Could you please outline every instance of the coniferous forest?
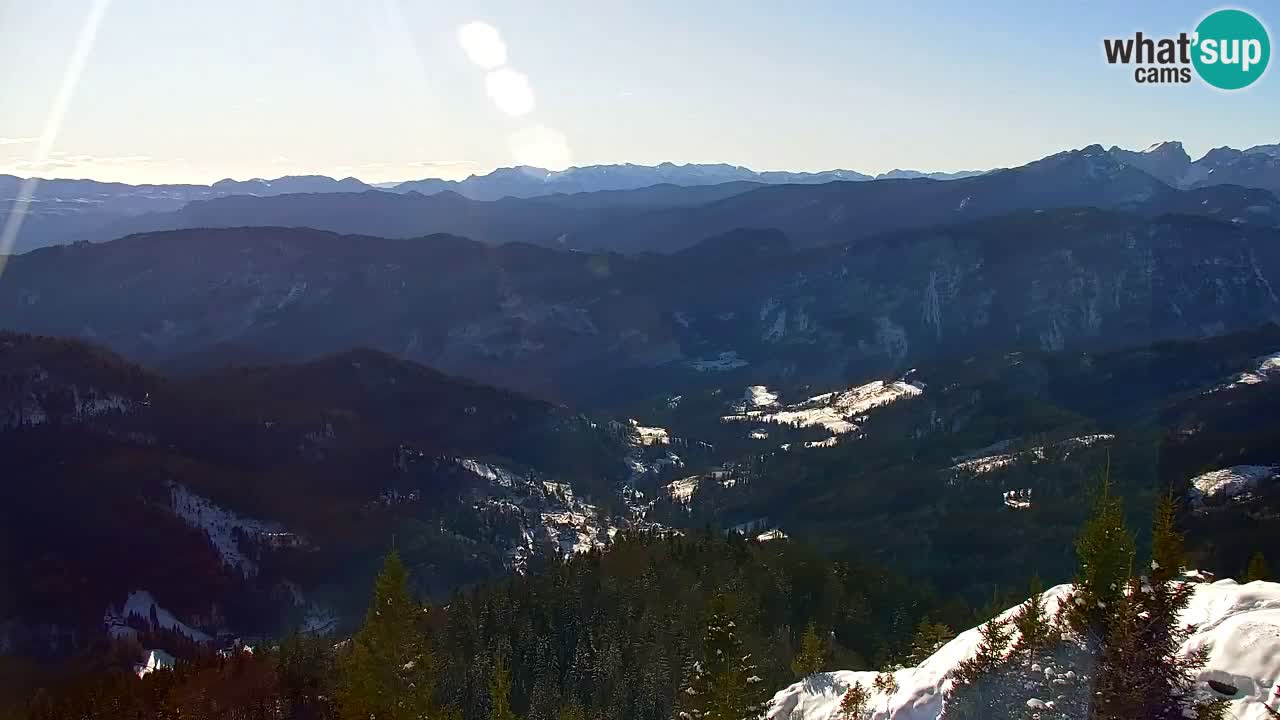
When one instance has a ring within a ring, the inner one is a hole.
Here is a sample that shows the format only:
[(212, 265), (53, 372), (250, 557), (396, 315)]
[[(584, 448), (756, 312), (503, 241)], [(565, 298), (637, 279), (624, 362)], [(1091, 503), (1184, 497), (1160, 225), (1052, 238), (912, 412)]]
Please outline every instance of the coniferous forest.
[[(489, 588), (457, 593), (445, 603), (424, 606), (411, 594), (409, 569), (394, 550), (386, 557), (360, 630), (341, 642), (295, 633), (274, 644), (215, 654), (191, 644), (173, 671), (134, 677), (126, 663), (135, 647), (100, 648), (9, 715), (36, 720), (118, 718), (342, 718), (483, 720), (615, 718), (733, 720), (763, 717), (772, 690), (830, 668), (889, 670), (922, 661), (953, 637), (953, 627), (968, 627), (984, 616), (977, 654), (957, 666), (944, 718), (1011, 718), (1051, 709), (1065, 717), (1110, 720), (1223, 717), (1223, 704), (1197, 691), (1193, 678), (1206, 659), (1203, 652), (1179, 657), (1179, 646), (1192, 630), (1179, 624), (1178, 613), (1189, 601), (1192, 586), (1179, 581), (1184, 555), (1171, 497), (1161, 497), (1153, 514), (1150, 558), (1138, 559), (1122, 502), (1105, 476), (1076, 543), (1078, 567), (1074, 590), (1051, 610), (1033, 578), (1029, 596), (1011, 615), (991, 617), (993, 608), (972, 610), (874, 566), (828, 561), (813, 549), (788, 541), (759, 542), (711, 530), (679, 535), (626, 535), (605, 552), (592, 552)], [(869, 688), (858, 685), (845, 691), (839, 715), (850, 720), (867, 716)], [(877, 690), (894, 687), (894, 676), (884, 671), (876, 680)]]

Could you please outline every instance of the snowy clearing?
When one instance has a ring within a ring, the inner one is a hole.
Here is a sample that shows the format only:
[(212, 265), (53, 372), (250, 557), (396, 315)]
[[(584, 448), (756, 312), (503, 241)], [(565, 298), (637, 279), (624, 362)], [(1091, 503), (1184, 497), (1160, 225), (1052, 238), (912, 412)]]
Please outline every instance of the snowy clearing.
[[(901, 380), (888, 382), (878, 380), (842, 391), (821, 394), (771, 412), (758, 408), (772, 408), (778, 405), (778, 394), (770, 392), (765, 386), (752, 386), (747, 389), (743, 405), (737, 414), (722, 416), (721, 422), (754, 422), (802, 427), (822, 427), (834, 436), (858, 431), (859, 417), (872, 409), (890, 404), (901, 399), (918, 396), (923, 392), (918, 385)], [(830, 447), (835, 445), (834, 437), (815, 443), (806, 443), (806, 447)]]

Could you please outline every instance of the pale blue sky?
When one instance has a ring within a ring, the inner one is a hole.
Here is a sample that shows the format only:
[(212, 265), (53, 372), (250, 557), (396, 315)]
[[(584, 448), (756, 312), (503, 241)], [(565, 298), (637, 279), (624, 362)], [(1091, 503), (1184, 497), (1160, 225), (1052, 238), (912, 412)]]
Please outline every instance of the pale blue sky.
[[(1280, 142), (1280, 80), (1273, 71), (1248, 90), (1227, 94), (1203, 86), (1143, 86), (1102, 59), (1102, 38), (1187, 31), (1216, 4), (1153, 2), (930, 2), (645, 0), (545, 0), (541, 2), (441, 2), (434, 0), (110, 0), (50, 156), (42, 166), (30, 164), (36, 142), (14, 142), (40, 135), (92, 0), (0, 0), (0, 172), (147, 182), (209, 180), (315, 172), (381, 181), (432, 176), (459, 177), (526, 160), (553, 164), (727, 162), (762, 169), (818, 170), (839, 167), (877, 173), (895, 167), (947, 170), (1017, 165), (1055, 151), (1096, 142), (1141, 148), (1160, 139), (1182, 139), (1194, 157), (1216, 146)], [(471, 61), (459, 42), (459, 27), (476, 20), (490, 24), (505, 40), (506, 58), (497, 93), (510, 115), (486, 94), (486, 71)], [(1280, 8), (1257, 3), (1244, 6), (1275, 28)], [(526, 77), (536, 102), (529, 107), (512, 69)]]

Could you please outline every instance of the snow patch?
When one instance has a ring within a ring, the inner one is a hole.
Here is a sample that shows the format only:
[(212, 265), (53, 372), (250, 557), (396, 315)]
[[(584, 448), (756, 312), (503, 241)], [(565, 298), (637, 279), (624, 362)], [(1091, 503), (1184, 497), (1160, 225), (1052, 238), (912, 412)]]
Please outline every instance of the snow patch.
[(1209, 393), (1251, 385), (1259, 384), (1280, 378), (1280, 351), (1257, 358), (1257, 364), (1254, 369), (1240, 373), (1231, 382), (1215, 387), (1208, 391)]
[(524, 481), (522, 477), (504, 468), (472, 459), (458, 459), (457, 461), (460, 466), (476, 475), (502, 487), (511, 488)]
[(947, 470), (956, 475), (968, 474), (980, 475), (992, 472), (1011, 465), (1021, 457), (1025, 457), (1037, 462), (1046, 459), (1048, 449), (1056, 450), (1066, 457), (1073, 451), (1115, 439), (1113, 434), (1099, 433), (1068, 438), (1048, 446), (1033, 446), (1022, 453), (998, 452), (987, 454), (993, 450), (1006, 450), (1012, 446), (1014, 440), (1004, 440), (968, 454), (951, 459), (956, 463)]
[(701, 480), (701, 476), (696, 475), (689, 477), (680, 479), (669, 483), (666, 487), (668, 495), (674, 500), (684, 503), (688, 503), (694, 495)]
[(180, 483), (170, 483), (171, 507), (175, 514), (191, 527), (204, 531), (225, 563), (236, 569), (245, 577), (254, 577), (258, 571), (257, 560), (246, 557), (239, 544), (239, 537), (247, 537), (273, 547), (301, 545), (302, 540), (276, 523), (265, 522), (245, 517), (219, 506), (208, 499), (193, 493)]
[(666, 428), (642, 426), (635, 420), (631, 418), (630, 422), (633, 441), (636, 444), (642, 446), (665, 445), (670, 444), (670, 435)]
[(208, 642), (211, 637), (203, 632), (187, 625), (166, 609), (158, 604), (150, 592), (143, 590), (136, 590), (129, 593), (123, 606), (118, 610), (113, 607), (108, 607), (104, 614), (104, 625), (107, 632), (113, 638), (136, 637), (136, 630), (127, 623), (129, 617), (136, 616), (148, 622), (152, 621), (151, 610), (155, 608), (155, 620), (160, 629), (166, 629), (182, 634), (196, 642)]
[(776, 392), (770, 391), (768, 387), (763, 385), (755, 385), (747, 387), (744, 397), (744, 402), (749, 407), (760, 408), (771, 407), (777, 405), (779, 396)]
[[(722, 422), (755, 422), (806, 427), (822, 427), (834, 436), (854, 432), (860, 427), (853, 421), (872, 409), (893, 403), (901, 399), (920, 395), (923, 391), (919, 385), (901, 380), (888, 382), (878, 380), (842, 391), (820, 394), (799, 403), (770, 412), (760, 409), (749, 409), (753, 404), (751, 400), (771, 398), (768, 408), (777, 405), (777, 394), (768, 392), (763, 386), (752, 386), (747, 392), (748, 402), (738, 414), (722, 416)], [(811, 447), (829, 447), (835, 444), (833, 437), (817, 443), (805, 443)]]

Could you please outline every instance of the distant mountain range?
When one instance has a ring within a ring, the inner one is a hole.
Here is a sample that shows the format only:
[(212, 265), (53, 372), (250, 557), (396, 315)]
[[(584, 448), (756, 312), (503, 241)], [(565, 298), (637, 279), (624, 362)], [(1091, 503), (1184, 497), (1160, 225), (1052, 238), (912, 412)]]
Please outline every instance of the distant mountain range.
[[(745, 190), (754, 185), (801, 184), (919, 178), (954, 180), (980, 175), (987, 171), (944, 173), (896, 169), (874, 176), (850, 170), (815, 172), (758, 171), (727, 164), (661, 164), (654, 166), (628, 164), (575, 167), (560, 172), (525, 166), (499, 169), (459, 181), (431, 179), (371, 185), (353, 177), (338, 179), (315, 175), (239, 181), (227, 179), (208, 185), (186, 184), (132, 185), (83, 179), (41, 179), (27, 208), (23, 227), (12, 252), (80, 240), (98, 241), (120, 236), (136, 225), (120, 224), (122, 220), (140, 215), (178, 211), (193, 202), (240, 195), (263, 197), (297, 194), (384, 192), (432, 195), (451, 191), (464, 198), (483, 201), (605, 191), (627, 191), (659, 186), (691, 187), (732, 184)], [(0, 222), (8, 218), (22, 187), (24, 178), (0, 174)], [(1219, 176), (1244, 186), (1257, 187), (1249, 178), (1266, 171), (1218, 168)], [(1275, 146), (1259, 146), (1244, 153), (1275, 157)], [(417, 232), (435, 232), (451, 230), (426, 226)], [(1229, 165), (1232, 158), (1217, 157), (1214, 163)], [(162, 219), (155, 227), (166, 225)]]
[(1133, 211), (1149, 216), (1177, 213), (1206, 216), (1241, 224), (1272, 226), (1280, 224), (1280, 201), (1269, 191), (1232, 185), (1175, 188), (1097, 145), (1051, 156), (1024, 166), (945, 182), (924, 178), (775, 185), (743, 181), (689, 187), (665, 184), (629, 190), (599, 191), (486, 201), (471, 199), (451, 190), (428, 195), (379, 191), (269, 195), (233, 195), (194, 201), (177, 210), (116, 219), (74, 239), (103, 240), (141, 232), (201, 228), (259, 226), (308, 227), (335, 232), (393, 238), (409, 238), (441, 233), (466, 237), (490, 245), (520, 242), (562, 249), (632, 253), (677, 251), (739, 228), (780, 229), (799, 247), (838, 245), (881, 233), (976, 220), (1011, 212), (1090, 207)]

